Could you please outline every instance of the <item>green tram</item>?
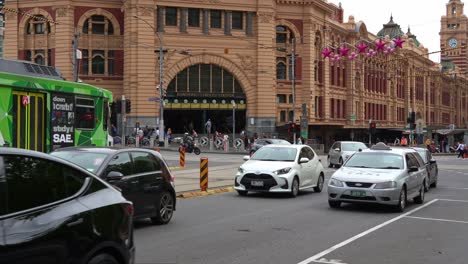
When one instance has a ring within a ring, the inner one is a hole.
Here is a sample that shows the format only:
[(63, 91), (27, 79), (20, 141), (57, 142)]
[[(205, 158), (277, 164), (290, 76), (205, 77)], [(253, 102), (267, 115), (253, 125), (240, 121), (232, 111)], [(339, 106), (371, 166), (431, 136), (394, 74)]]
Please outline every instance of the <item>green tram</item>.
[(56, 68), (34, 64), (28, 62), (4, 60), (0, 59), (0, 145), (33, 150), (44, 152), (49, 152), (57, 148), (71, 146), (101, 146), (112, 145), (112, 139), (109, 135), (110, 126), (109, 105), (113, 101), (112, 93), (107, 90), (86, 84), (64, 81)]

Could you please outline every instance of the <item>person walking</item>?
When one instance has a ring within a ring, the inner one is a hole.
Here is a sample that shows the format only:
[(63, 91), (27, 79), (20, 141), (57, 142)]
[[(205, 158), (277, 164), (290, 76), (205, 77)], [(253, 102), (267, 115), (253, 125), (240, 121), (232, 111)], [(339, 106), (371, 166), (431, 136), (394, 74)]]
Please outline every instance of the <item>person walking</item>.
[(208, 119), (209, 120), (205, 123), (206, 133), (208, 134), (208, 138), (210, 136), (211, 132), (212, 124), (210, 119)]
[(460, 159), (460, 156), (463, 160), (464, 159), (465, 147), (465, 145), (463, 141), (460, 141), (456, 150), (458, 151), (458, 157), (456, 158)]
[(401, 142), (401, 146), (407, 146), (408, 144), (407, 140), (405, 136), (402, 136)]

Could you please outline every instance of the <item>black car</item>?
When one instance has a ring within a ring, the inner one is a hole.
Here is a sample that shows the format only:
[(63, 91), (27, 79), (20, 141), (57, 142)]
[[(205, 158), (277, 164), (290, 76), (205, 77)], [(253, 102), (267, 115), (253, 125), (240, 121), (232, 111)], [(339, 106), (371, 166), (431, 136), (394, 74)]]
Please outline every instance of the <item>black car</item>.
[(424, 148), (417, 147), (413, 147), (418, 153), (421, 157), (423, 161), (427, 171), (428, 177), (428, 179), (426, 187), (426, 191), (428, 191), (430, 186), (431, 187), (437, 187), (438, 177), (438, 166), (436, 161), (432, 156), (432, 154), (428, 149)]
[(0, 148), (0, 263), (13, 264), (62, 264), (66, 263), (101, 264), (129, 264), (134, 263), (133, 225), (132, 221), (133, 207), (116, 189), (78, 166), (43, 153), (13, 148)]
[(167, 224), (171, 220), (176, 203), (174, 184), (174, 180), (165, 161), (159, 153), (153, 150), (136, 148), (78, 147), (71, 147), (69, 148), (61, 148), (51, 153), (51, 155), (70, 161), (86, 169), (120, 189), (125, 198), (132, 201), (135, 209), (134, 218), (150, 218), (154, 224)]
[(251, 157), (257, 150), (266, 145), (273, 144), (287, 145), (291, 145), (291, 143), (285, 140), (281, 139), (274, 139), (264, 138), (260, 138), (255, 140), (250, 149), (250, 151), (249, 153)]

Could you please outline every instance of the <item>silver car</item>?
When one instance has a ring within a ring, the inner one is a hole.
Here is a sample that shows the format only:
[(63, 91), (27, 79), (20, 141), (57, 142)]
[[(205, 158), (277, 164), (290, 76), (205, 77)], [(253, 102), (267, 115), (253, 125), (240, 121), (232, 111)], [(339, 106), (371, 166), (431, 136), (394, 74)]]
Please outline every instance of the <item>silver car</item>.
[(328, 184), (328, 199), (330, 207), (335, 208), (339, 208), (342, 202), (353, 203), (357, 202), (385, 204), (394, 206), (396, 210), (401, 212), (405, 209), (408, 199), (413, 198), (415, 203), (423, 204), (425, 193), (426, 167), (422, 162), (416, 151), (412, 149), (392, 149), (381, 142), (370, 149), (355, 153), (344, 163), (342, 167), (333, 174)]
[(327, 159), (328, 163), (328, 167), (330, 168), (334, 166), (336, 167), (340, 167), (351, 155), (360, 150), (368, 149), (368, 148), (365, 144), (361, 142), (351, 141), (336, 141), (332, 146), (329, 151)]

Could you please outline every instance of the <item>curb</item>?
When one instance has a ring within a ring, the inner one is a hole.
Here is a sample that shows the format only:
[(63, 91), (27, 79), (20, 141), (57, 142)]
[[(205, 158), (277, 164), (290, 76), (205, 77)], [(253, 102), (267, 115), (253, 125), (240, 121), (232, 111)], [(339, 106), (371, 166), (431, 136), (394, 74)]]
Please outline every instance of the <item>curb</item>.
[(183, 199), (188, 198), (201, 197), (206, 196), (223, 193), (231, 192), (235, 191), (233, 187), (220, 187), (218, 188), (210, 189), (207, 191), (193, 191), (183, 192), (179, 194), (177, 194), (177, 198)]

